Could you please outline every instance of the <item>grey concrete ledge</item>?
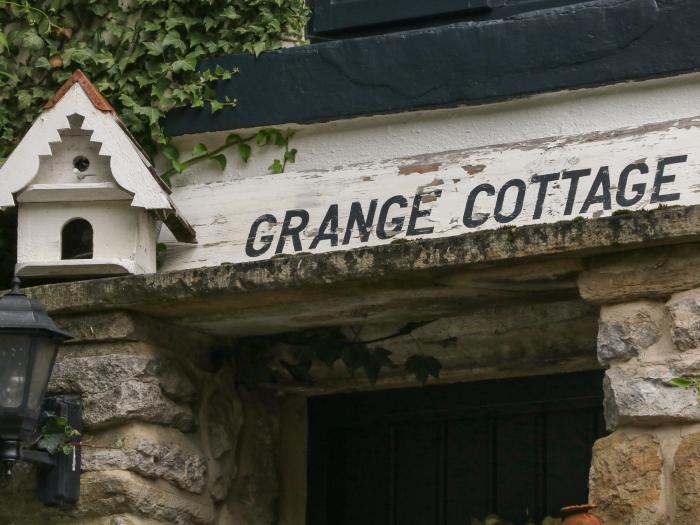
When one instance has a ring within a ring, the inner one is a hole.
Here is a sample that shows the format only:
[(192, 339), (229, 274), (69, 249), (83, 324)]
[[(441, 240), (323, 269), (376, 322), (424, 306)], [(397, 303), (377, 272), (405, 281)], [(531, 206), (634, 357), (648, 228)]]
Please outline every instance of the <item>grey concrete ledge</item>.
[(290, 303), (312, 300), (315, 292), (326, 296), (347, 294), (351, 284), (373, 282), (378, 288), (405, 287), (407, 282), (426, 279), (429, 275), (508, 262), (508, 267), (518, 261), (547, 256), (582, 256), (659, 245), (700, 241), (700, 206), (664, 208), (618, 216), (470, 233), (462, 236), (394, 243), (384, 246), (349, 251), (284, 257), (263, 261), (163, 273), (44, 285), (28, 289), (29, 295), (45, 304), (53, 314), (67, 314), (122, 309), (131, 309), (153, 314), (159, 317), (178, 317), (247, 300), (255, 296), (255, 305)]

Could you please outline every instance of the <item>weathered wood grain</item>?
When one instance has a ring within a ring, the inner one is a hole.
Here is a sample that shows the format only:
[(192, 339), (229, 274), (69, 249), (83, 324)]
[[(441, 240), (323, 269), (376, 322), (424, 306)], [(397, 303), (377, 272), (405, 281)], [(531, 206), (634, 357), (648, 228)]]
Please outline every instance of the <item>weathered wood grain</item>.
[[(405, 158), (322, 171), (314, 171), (248, 178), (233, 182), (177, 187), (173, 198), (195, 226), (200, 244), (196, 246), (175, 245), (167, 233), (162, 239), (171, 244), (163, 262), (163, 271), (267, 259), (280, 254), (328, 252), (428, 238), (450, 237), (478, 231), (601, 217), (671, 205), (700, 205), (700, 117), (636, 128), (574, 137), (557, 138)], [(356, 222), (348, 221), (354, 206), (355, 218), (360, 207), (369, 226), (364, 236)], [(309, 215), (296, 243), (293, 235), (281, 239), (285, 227), (293, 229)], [(383, 221), (379, 220), (383, 207), (387, 210)], [(250, 228), (260, 217), (259, 228)]]

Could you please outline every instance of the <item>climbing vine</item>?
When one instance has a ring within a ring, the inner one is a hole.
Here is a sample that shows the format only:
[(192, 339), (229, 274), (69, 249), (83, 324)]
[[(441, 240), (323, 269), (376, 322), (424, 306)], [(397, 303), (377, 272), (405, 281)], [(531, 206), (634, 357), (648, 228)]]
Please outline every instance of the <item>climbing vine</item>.
[[(42, 106), (75, 69), (81, 69), (113, 105), (132, 134), (150, 155), (161, 153), (172, 165), (164, 174), (166, 179), (200, 162), (210, 162), (223, 169), (226, 164), (225, 150), (232, 149), (245, 162), (251, 155), (251, 144), (276, 146), (282, 149), (281, 157), (271, 164), (270, 171), (278, 173), (295, 160), (296, 150), (289, 148), (291, 133), (268, 129), (251, 136), (230, 135), (223, 144), (210, 150), (198, 144), (192, 152), (179, 152), (170, 142), (163, 129), (162, 118), (170, 109), (180, 106), (199, 107), (212, 112), (235, 106), (238, 101), (227, 98), (217, 99), (215, 85), (240, 73), (217, 66), (213, 71), (197, 71), (199, 58), (234, 53), (259, 53), (280, 47), (286, 41), (301, 43), (308, 14), (304, 0), (74, 0), (0, 0), (0, 164), (4, 161), (39, 113)], [(2, 228), (0, 243), (12, 245), (11, 231)], [(10, 255), (3, 251), (0, 267)]]
[[(0, 138), (0, 161), (8, 155), (45, 102), (76, 68), (81, 68), (115, 107), (130, 130), (151, 155), (169, 144), (160, 121), (167, 111), (177, 106), (205, 107), (214, 112), (236, 104), (236, 100), (215, 98), (215, 83), (227, 80), (239, 72), (218, 67), (213, 71), (197, 71), (196, 66), (200, 57), (246, 52), (258, 55), (265, 50), (280, 47), (285, 40), (301, 41), (308, 11), (303, 0), (121, 0), (62, 0), (18, 1), (0, 0)], [(194, 163), (184, 164), (177, 154), (173, 168), (177, 171)], [(169, 158), (175, 155), (171, 148)]]
[[(383, 371), (402, 368), (406, 374), (413, 376), (420, 385), (425, 385), (431, 377), (439, 380), (442, 364), (436, 357), (426, 354), (418, 341), (413, 335), (413, 331), (429, 322), (411, 322), (403, 326), (395, 332), (383, 337), (369, 340), (361, 340), (359, 329), (350, 337), (340, 329), (331, 329), (307, 330), (279, 335), (269, 339), (264, 338), (258, 341), (262, 348), (275, 347), (275, 343), (280, 343), (292, 349), (291, 353), (273, 358), (279, 366), (273, 366), (267, 380), (274, 380), (274, 369), (278, 368), (295, 381), (311, 384), (316, 382), (312, 369), (315, 363), (319, 363), (333, 370), (339, 362), (351, 377), (356, 377), (358, 373), (364, 375), (370, 384), (375, 385)], [(393, 352), (383, 347), (380, 343), (408, 335), (416, 352), (408, 356), (403, 360), (396, 357)], [(253, 351), (264, 360), (255, 365), (270, 368), (270, 363), (265, 362), (264, 352)]]

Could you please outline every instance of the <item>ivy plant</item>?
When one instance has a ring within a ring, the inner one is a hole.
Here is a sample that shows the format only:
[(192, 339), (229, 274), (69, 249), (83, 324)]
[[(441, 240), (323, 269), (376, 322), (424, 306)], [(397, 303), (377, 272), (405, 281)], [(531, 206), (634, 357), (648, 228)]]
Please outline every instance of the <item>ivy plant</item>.
[[(294, 380), (307, 383), (315, 383), (311, 371), (314, 362), (319, 362), (332, 370), (339, 361), (351, 377), (355, 377), (361, 371), (372, 385), (376, 384), (383, 370), (403, 368), (407, 374), (413, 376), (420, 385), (424, 386), (431, 377), (439, 380), (442, 364), (436, 357), (425, 354), (418, 341), (413, 335), (412, 331), (428, 322), (412, 322), (405, 325), (396, 332), (384, 337), (372, 340), (362, 341), (357, 337), (349, 338), (338, 329), (324, 330), (306, 330), (302, 332), (286, 334), (273, 338), (273, 342), (279, 342), (293, 346), (295, 350), (290, 358), (278, 359), (279, 364)], [(378, 344), (382, 342), (403, 335), (409, 335), (419, 352), (408, 356), (404, 362), (397, 361), (391, 351)]]
[(694, 390), (696, 397), (695, 403), (696, 405), (700, 403), (700, 376), (684, 376), (680, 377), (674, 377), (667, 383), (671, 386), (686, 389), (690, 389)]
[(81, 68), (115, 107), (130, 130), (149, 153), (154, 153), (169, 144), (160, 122), (165, 113), (176, 106), (206, 107), (215, 112), (236, 104), (235, 100), (216, 98), (212, 83), (230, 79), (238, 71), (216, 67), (214, 71), (198, 71), (195, 66), (201, 57), (246, 52), (259, 54), (265, 50), (280, 47), (285, 40), (302, 41), (307, 9), (303, 0), (93, 0), (60, 0), (18, 1), (0, 0), (0, 138), (0, 161), (7, 156), (45, 102), (76, 68)]
[[(81, 69), (112, 104), (136, 139), (151, 156), (161, 153), (171, 164), (162, 175), (165, 181), (199, 162), (210, 162), (222, 169), (226, 166), (225, 150), (232, 149), (246, 162), (252, 153), (251, 144), (277, 146), (284, 151), (270, 166), (270, 172), (279, 173), (296, 158), (296, 150), (289, 148), (290, 132), (267, 129), (251, 136), (230, 135), (223, 144), (210, 150), (199, 144), (190, 152), (180, 152), (171, 144), (162, 127), (162, 118), (170, 109), (180, 106), (199, 107), (212, 112), (237, 105), (237, 100), (216, 98), (216, 83), (228, 80), (239, 71), (217, 67), (212, 71), (199, 71), (196, 66), (199, 58), (234, 53), (259, 53), (282, 46), (285, 41), (301, 43), (308, 14), (305, 0), (72, 0), (0, 0), (0, 164), (4, 161), (39, 113), (44, 104), (76, 68)], [(6, 286), (15, 260), (10, 249), (0, 252), (0, 286)], [(0, 245), (14, 245), (14, 230), (6, 225), (12, 222), (12, 217), (0, 220)]]
[(72, 453), (74, 447), (81, 436), (80, 432), (69, 425), (67, 418), (51, 413), (46, 413), (43, 417), (39, 436), (35, 443), (35, 448), (46, 451), (50, 454), (62, 453), (66, 455)]

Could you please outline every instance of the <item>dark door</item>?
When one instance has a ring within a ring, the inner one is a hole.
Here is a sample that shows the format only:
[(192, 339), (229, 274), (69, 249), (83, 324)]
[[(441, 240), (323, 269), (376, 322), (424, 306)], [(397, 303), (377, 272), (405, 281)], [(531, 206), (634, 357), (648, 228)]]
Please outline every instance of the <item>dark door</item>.
[(491, 512), (518, 524), (526, 524), (528, 516), (537, 521), (548, 515), (559, 516), (560, 506), (587, 502), (587, 486), (592, 444), (605, 433), (602, 409), (602, 372), (580, 373), (319, 397), (309, 400), (309, 483), (307, 521), (308, 525), (469, 525), (472, 517), (481, 519)]

